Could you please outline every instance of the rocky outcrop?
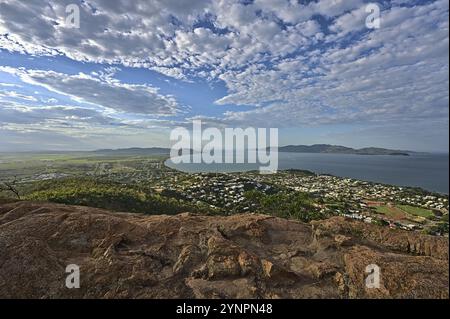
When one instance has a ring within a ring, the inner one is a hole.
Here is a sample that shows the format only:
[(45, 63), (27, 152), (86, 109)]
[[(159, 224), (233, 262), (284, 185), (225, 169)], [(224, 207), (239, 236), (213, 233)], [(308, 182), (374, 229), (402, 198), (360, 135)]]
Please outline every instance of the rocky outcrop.
[(324, 221), (316, 222), (312, 222), (316, 235), (329, 234), (343, 234), (361, 239), (363, 241), (375, 243), (391, 250), (404, 253), (409, 253), (415, 255), (421, 255), (435, 257), (435, 258), (448, 260), (449, 256), (448, 245), (442, 245), (443, 241), (448, 242), (448, 240), (440, 237), (432, 236), (426, 236), (417, 232), (405, 231), (363, 223), (354, 220), (346, 219), (343, 217), (335, 217)]
[[(389, 229), (343, 219), (338, 217), (309, 224), (263, 215), (246, 214), (223, 217), (186, 214), (172, 215), (145, 215), (109, 212), (100, 209), (44, 203), (20, 202), (0, 206), (0, 297), (7, 298), (448, 298), (448, 239)], [(65, 285), (66, 276), (65, 269), (68, 264), (80, 265), (80, 289), (68, 289)], [(380, 270), (380, 288), (368, 288), (365, 283), (367, 277), (366, 266), (376, 264)]]

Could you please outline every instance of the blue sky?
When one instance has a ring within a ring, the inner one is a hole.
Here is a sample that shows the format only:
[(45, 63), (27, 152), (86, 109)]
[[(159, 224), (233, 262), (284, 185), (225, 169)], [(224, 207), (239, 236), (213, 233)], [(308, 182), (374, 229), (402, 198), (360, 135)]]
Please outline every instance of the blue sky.
[[(189, 126), (193, 119), (202, 119), (204, 125), (218, 127), (279, 127), (280, 144), (303, 144), (326, 143), (357, 147), (374, 146), (425, 151), (448, 151), (448, 74), (449, 70), (448, 33), (448, 0), (426, 1), (371, 1), (380, 7), (380, 28), (367, 28), (367, 0), (318, 0), (314, 1), (256, 0), (250, 1), (224, 0), (206, 1), (202, 0), (118, 1), (96, 0), (24, 1), (0, 0), (0, 151), (56, 149), (63, 150), (130, 147), (169, 146), (169, 131), (178, 126)], [(66, 22), (66, 6), (73, 3), (80, 7), (80, 28), (71, 28)]]

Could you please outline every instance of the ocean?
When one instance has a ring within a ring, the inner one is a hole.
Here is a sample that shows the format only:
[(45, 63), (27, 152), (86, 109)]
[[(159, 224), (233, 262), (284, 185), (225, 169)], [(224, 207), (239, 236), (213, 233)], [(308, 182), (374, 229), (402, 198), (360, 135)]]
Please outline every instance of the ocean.
[[(413, 154), (409, 156), (373, 155), (333, 154), (311, 153), (286, 153), (280, 152), (278, 157), (279, 165), (278, 170), (293, 169), (308, 170), (320, 174), (329, 174), (337, 176), (401, 186), (421, 187), (425, 190), (448, 194), (449, 190), (449, 154)], [(258, 169), (260, 164), (189, 164), (185, 163), (175, 164), (167, 159), (166, 166), (186, 172), (238, 172)]]

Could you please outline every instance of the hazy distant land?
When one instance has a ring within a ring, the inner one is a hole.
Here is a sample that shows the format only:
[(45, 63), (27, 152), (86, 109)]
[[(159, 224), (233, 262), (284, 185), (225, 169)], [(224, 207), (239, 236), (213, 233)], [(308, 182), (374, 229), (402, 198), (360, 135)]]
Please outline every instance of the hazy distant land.
[[(315, 144), (313, 145), (292, 145), (282, 146), (278, 148), (278, 152), (305, 153), (316, 153), (339, 154), (373, 155), (387, 155), (408, 156), (417, 152), (406, 150), (397, 150), (375, 147), (368, 147), (357, 149), (340, 145), (320, 144)], [(104, 154), (107, 153), (116, 155), (123, 154), (145, 155), (162, 154), (167, 154), (171, 151), (169, 148), (154, 147), (150, 148), (136, 148), (114, 149), (106, 149), (93, 151), (96, 153), (100, 153)]]
[(309, 153), (319, 153), (342, 154), (372, 155), (390, 155), (409, 156), (414, 151), (399, 150), (395, 150), (383, 148), (373, 147), (368, 147), (357, 149), (352, 148), (338, 145), (322, 144), (315, 144), (313, 145), (292, 145), (282, 146), (278, 148), (279, 153), (280, 152)]

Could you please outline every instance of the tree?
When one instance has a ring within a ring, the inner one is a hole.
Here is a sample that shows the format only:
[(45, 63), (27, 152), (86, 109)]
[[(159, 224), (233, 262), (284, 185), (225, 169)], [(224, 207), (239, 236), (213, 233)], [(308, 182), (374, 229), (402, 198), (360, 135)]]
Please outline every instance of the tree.
[(18, 177), (14, 176), (14, 180), (10, 181), (4, 181), (0, 182), (0, 191), (12, 192), (19, 200), (21, 199), (20, 194), (17, 188), (16, 187), (17, 182), (17, 178)]

